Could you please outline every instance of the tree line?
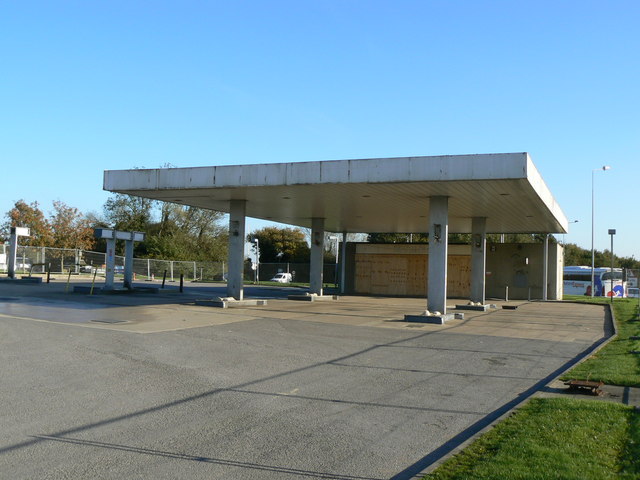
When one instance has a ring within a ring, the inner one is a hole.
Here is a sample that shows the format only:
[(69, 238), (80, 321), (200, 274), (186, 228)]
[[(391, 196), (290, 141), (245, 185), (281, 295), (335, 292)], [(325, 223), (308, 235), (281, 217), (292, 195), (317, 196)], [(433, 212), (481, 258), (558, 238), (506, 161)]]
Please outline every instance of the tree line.
[[(94, 239), (94, 228), (111, 228), (124, 231), (137, 231), (146, 233), (145, 241), (134, 244), (134, 256), (141, 258), (152, 258), (172, 260), (190, 260), (225, 261), (227, 252), (228, 230), (220, 221), (225, 214), (216, 211), (161, 202), (123, 194), (113, 194), (105, 203), (100, 214), (93, 212), (86, 214), (60, 201), (54, 201), (51, 212), (46, 216), (37, 201), (29, 203), (22, 199), (15, 202), (14, 206), (5, 216), (5, 221), (0, 227), (0, 235), (4, 241), (8, 240), (11, 227), (30, 227), (30, 237), (20, 237), (20, 244), (28, 246), (89, 250), (105, 252), (107, 241)], [(116, 244), (117, 254), (123, 254), (124, 245)]]

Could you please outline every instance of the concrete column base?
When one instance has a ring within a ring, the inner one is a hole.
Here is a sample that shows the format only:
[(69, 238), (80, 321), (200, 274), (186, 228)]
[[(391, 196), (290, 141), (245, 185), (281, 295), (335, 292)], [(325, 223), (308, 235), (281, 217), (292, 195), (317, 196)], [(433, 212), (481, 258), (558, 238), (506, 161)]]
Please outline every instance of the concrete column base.
[(267, 305), (267, 300), (249, 299), (237, 300), (233, 298), (213, 298), (215, 299), (203, 300), (195, 300), (195, 304), (199, 306), (205, 306), (221, 308), (237, 308), (253, 306), (263, 306)]
[(315, 301), (335, 301), (339, 300), (339, 296), (335, 295), (326, 295), (304, 294), (294, 294), (287, 297), (289, 300), (304, 301), (314, 302)]
[(418, 315), (404, 315), (404, 322), (415, 323), (444, 324), (448, 321), (455, 319), (464, 319), (464, 313), (444, 313), (446, 314), (435, 315), (431, 314), (431, 315), (422, 314)]
[(455, 306), (456, 310), (457, 310), (480, 311), (485, 312), (489, 310), (491, 308), (496, 308), (495, 305), (485, 304), (475, 305), (471, 305), (467, 304), (465, 305), (457, 305)]

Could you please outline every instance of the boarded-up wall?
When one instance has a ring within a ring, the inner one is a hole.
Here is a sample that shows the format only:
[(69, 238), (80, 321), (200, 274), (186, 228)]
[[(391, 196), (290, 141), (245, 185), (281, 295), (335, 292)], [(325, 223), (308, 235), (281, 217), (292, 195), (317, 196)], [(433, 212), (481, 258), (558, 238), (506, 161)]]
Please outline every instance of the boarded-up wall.
[[(424, 297), (427, 293), (427, 268), (428, 246), (424, 244), (348, 244), (346, 292), (351, 293)], [(487, 250), (486, 289), (486, 298), (504, 298), (506, 286), (509, 286), (509, 299), (535, 299), (542, 298), (543, 258), (543, 244), (489, 244)], [(448, 267), (447, 297), (469, 298), (471, 276), (470, 259), (471, 249), (470, 245), (449, 244)], [(563, 254), (561, 245), (549, 245), (548, 299), (562, 298), (562, 270)]]
[[(427, 254), (399, 254), (355, 253), (355, 292), (361, 294), (412, 296), (424, 296), (427, 291)], [(448, 270), (447, 295), (451, 297), (468, 297), (470, 292), (471, 266), (470, 255), (448, 255)]]

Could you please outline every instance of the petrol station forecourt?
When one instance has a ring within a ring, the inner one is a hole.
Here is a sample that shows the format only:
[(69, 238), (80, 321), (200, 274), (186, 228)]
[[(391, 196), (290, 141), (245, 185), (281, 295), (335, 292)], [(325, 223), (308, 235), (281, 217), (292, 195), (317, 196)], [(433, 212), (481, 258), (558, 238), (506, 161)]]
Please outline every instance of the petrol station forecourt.
[[(116, 478), (138, 475), (157, 478), (294, 478), (409, 479), (460, 445), (541, 388), (603, 340), (604, 313), (601, 306), (545, 302), (510, 302), (518, 310), (469, 311), (464, 319), (454, 318), (443, 324), (411, 324), (402, 314), (424, 308), (424, 298), (341, 296), (338, 301), (300, 303), (289, 300), (272, 287), (192, 284), (182, 293), (169, 288), (154, 295), (67, 295), (62, 284), (48, 285), (0, 284), (3, 298), (0, 327), (6, 340), (2, 350), (14, 360), (17, 367), (7, 372), (9, 384), (18, 386), (0, 393), (0, 404), (14, 410), (0, 439), (0, 469), (27, 478), (45, 470), (51, 479), (84, 476)], [(223, 210), (230, 206), (230, 238), (244, 244), (244, 216), (267, 218), (259, 210), (274, 212), (273, 220), (313, 227), (312, 238), (322, 242), (323, 230), (338, 231), (426, 231), (445, 239), (447, 231), (469, 232), (481, 240), (473, 257), (476, 263), (484, 262), (486, 233), (500, 230), (563, 231), (567, 223), (526, 153), (473, 156), (359, 160), (266, 166), (105, 172), (105, 183), (126, 178), (138, 189), (116, 191)], [(197, 306), (197, 299), (235, 294), (239, 302), (246, 292), (248, 297), (270, 296), (268, 305), (220, 310)], [(446, 314), (446, 273), (430, 265), (429, 275), (443, 280), (426, 293), (444, 294), (442, 313)], [(483, 285), (474, 275), (474, 297), (485, 304)], [(167, 188), (178, 181), (202, 185), (178, 191)], [(29, 396), (22, 395), (28, 385), (39, 385)], [(446, 264), (447, 241), (439, 245)], [(487, 180), (489, 166), (496, 171)]]
[[(104, 171), (104, 190), (221, 211), (229, 213), (228, 297), (243, 301), (243, 275), (245, 224), (247, 216), (311, 229), (310, 294), (322, 296), (322, 266), (325, 231), (348, 233), (383, 232), (428, 233), (430, 237), (428, 263), (428, 311), (437, 312), (442, 321), (447, 320), (447, 281), (448, 233), (472, 233), (471, 259), (470, 302), (485, 306), (486, 233), (567, 233), (568, 221), (527, 153), (508, 153), (419, 157), (384, 158), (309, 162), (137, 170)], [(545, 278), (542, 298), (547, 299), (548, 242), (545, 243), (543, 266)], [(341, 276), (344, 285), (346, 264), (342, 261)], [(341, 257), (345, 256), (346, 242), (342, 242)]]

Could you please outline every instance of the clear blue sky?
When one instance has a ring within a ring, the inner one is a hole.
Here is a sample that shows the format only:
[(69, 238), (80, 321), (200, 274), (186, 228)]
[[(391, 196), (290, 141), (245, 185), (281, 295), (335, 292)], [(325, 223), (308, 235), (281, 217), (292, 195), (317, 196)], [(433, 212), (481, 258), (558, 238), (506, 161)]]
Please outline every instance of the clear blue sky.
[(350, 1), (346, 0), (205, 2), (201, 1), (65, 1), (33, 2), (27, 0), (0, 4), (0, 160), (2, 165), (0, 211), (3, 217), (16, 200), (36, 201), (48, 212), (56, 199), (85, 211), (100, 211), (108, 194), (102, 191), (102, 170), (160, 166), (169, 162), (177, 167), (398, 156), (528, 151), (569, 220), (576, 220), (565, 240), (591, 248), (591, 170), (611, 164), (611, 171), (596, 173), (596, 249), (609, 248), (608, 228), (617, 228), (614, 251), (622, 255), (640, 257), (640, 34), (640, 1)]

